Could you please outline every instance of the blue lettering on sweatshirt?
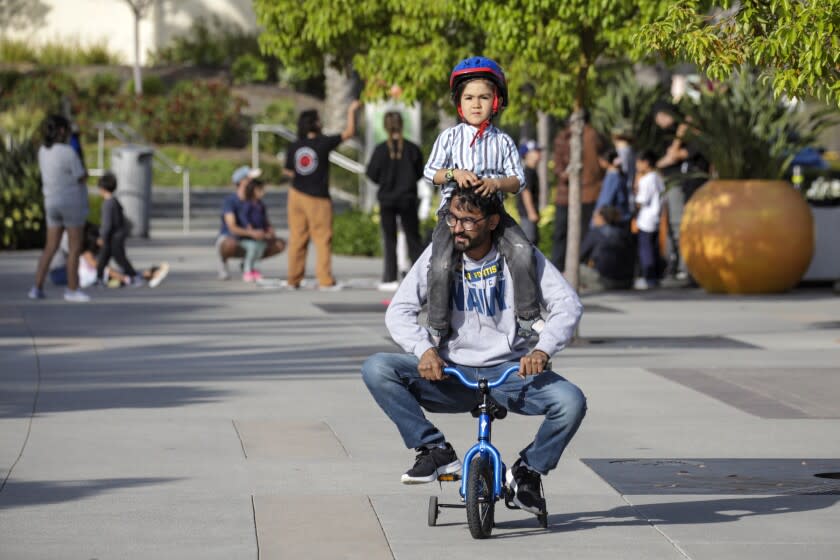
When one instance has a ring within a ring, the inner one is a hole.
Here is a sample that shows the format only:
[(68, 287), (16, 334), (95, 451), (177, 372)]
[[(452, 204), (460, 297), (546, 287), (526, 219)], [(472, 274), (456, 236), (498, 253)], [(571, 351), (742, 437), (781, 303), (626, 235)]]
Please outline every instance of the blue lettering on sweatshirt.
[(497, 312), (508, 308), (505, 299), (505, 279), (498, 261), (478, 269), (464, 271), (463, 276), (457, 275), (452, 285), (450, 308), (459, 311), (475, 311), (486, 316), (495, 316)]

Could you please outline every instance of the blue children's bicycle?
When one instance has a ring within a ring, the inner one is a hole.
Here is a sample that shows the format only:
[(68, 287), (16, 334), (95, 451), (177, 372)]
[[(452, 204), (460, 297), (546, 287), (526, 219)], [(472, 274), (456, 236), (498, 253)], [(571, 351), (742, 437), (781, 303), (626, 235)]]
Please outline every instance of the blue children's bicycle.
[[(469, 380), (457, 369), (450, 367), (444, 368), (444, 373), (456, 377), (465, 386), (479, 390), (482, 400), (472, 412), (473, 416), (478, 418), (478, 441), (464, 456), (462, 477), (457, 474), (441, 475), (437, 478), (441, 481), (461, 481), (460, 494), (464, 504), (439, 504), (437, 496), (432, 496), (429, 501), (428, 522), (430, 526), (436, 525), (440, 508), (466, 508), (468, 525), (472, 536), (477, 539), (490, 537), (494, 524), (495, 502), (503, 497), (508, 509), (521, 509), (513, 503), (513, 492), (505, 481), (506, 468), (499, 452), (491, 443), (491, 427), (493, 420), (502, 420), (507, 414), (507, 410), (490, 397), (490, 389), (500, 386), (513, 374), (519, 371), (519, 366), (511, 366), (496, 381), (488, 382), (486, 378), (481, 378), (476, 382)], [(537, 517), (541, 526), (547, 528), (547, 511), (544, 503)]]

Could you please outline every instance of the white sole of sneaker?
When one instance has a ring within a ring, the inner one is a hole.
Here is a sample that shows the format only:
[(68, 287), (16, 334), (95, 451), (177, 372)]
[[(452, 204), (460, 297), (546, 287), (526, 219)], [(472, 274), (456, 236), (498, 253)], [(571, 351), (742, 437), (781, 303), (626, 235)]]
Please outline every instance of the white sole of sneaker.
[(461, 464), (460, 459), (447, 465), (442, 466), (437, 469), (435, 473), (426, 477), (411, 477), (406, 474), (402, 474), (401, 481), (404, 484), (422, 484), (435, 481), (440, 474), (453, 474), (461, 471)]

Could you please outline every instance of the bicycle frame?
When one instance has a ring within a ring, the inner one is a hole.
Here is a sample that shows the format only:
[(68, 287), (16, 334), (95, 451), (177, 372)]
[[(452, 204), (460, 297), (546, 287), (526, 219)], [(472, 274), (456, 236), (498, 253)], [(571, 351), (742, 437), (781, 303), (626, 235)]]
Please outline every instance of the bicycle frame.
[(502, 495), (503, 481), (505, 466), (502, 461), (500, 453), (491, 442), (491, 428), (493, 419), (487, 409), (487, 399), (490, 389), (497, 387), (507, 381), (510, 375), (519, 371), (519, 366), (510, 366), (496, 381), (488, 382), (484, 377), (475, 382), (468, 379), (458, 369), (451, 367), (444, 367), (444, 373), (456, 377), (464, 386), (477, 389), (482, 393), (482, 402), (479, 406), (478, 427), (478, 441), (466, 454), (464, 458), (460, 489), (459, 491), (462, 498), (466, 498), (468, 475), (471, 462), (476, 454), (488, 456), (493, 465), (494, 481), (492, 500), (494, 501)]

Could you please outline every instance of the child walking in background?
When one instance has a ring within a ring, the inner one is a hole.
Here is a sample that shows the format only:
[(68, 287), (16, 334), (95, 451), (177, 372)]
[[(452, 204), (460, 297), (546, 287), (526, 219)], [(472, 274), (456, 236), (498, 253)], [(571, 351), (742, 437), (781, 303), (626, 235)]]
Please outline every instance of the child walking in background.
[(243, 262), (243, 282), (256, 282), (263, 278), (261, 272), (255, 268), (256, 261), (262, 256), (267, 244), (266, 239), (273, 238), (273, 230), (268, 219), (266, 208), (262, 200), (265, 194), (265, 188), (263, 182), (253, 178), (245, 187), (245, 200), (240, 209), (241, 214), (239, 218), (243, 228), (250, 234), (240, 239), (240, 244), (245, 250), (245, 256)]
[(638, 236), (638, 253), (642, 277), (636, 280), (634, 288), (644, 290), (657, 287), (659, 283), (659, 263), (661, 258), (659, 248), (659, 229), (661, 206), (661, 197), (664, 190), (664, 182), (656, 170), (657, 155), (652, 151), (647, 150), (639, 156), (637, 163), (637, 170), (639, 174), (639, 179), (635, 199), (637, 211), (636, 220), (639, 231)]
[(97, 283), (104, 284), (107, 279), (104, 276), (105, 270), (112, 257), (124, 274), (130, 279), (130, 283), (143, 284), (143, 279), (137, 273), (127, 257), (125, 249), (125, 242), (129, 232), (128, 225), (125, 219), (122, 207), (113, 194), (117, 188), (117, 180), (113, 173), (107, 172), (98, 180), (99, 193), (103, 200), (101, 211), (101, 220), (98, 243), (100, 249), (97, 261)]
[[(433, 234), (432, 258), (428, 275), (429, 332), (436, 345), (448, 334), (450, 321), (451, 283), (456, 265), (452, 229), (457, 222), (446, 212), (452, 192), (456, 186), (475, 189), (480, 195), (504, 197), (504, 193), (520, 194), (526, 182), (518, 150), (513, 140), (491, 122), (508, 104), (508, 90), (505, 76), (500, 66), (493, 60), (480, 56), (465, 59), (456, 65), (450, 76), (451, 97), (461, 120), (459, 124), (443, 131), (436, 140), (423, 174), (435, 185), (441, 186), (441, 202), (438, 212), (439, 220)], [(512, 274), (514, 289), (514, 304), (520, 336), (529, 337), (541, 330), (544, 323), (540, 318), (539, 294), (533, 248), (522, 230), (510, 216), (504, 213), (498, 232), (499, 247)], [(468, 232), (475, 225), (462, 222), (464, 229)]]

